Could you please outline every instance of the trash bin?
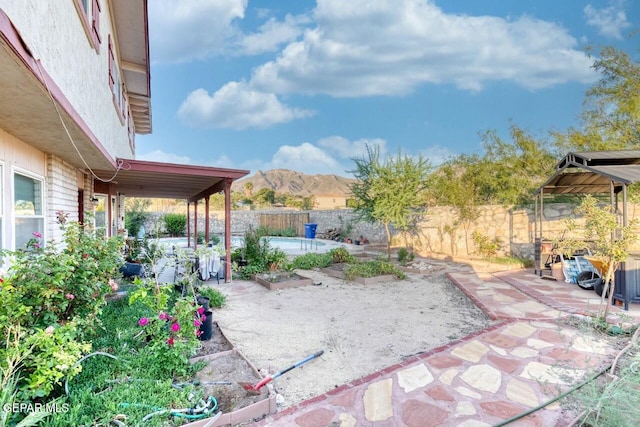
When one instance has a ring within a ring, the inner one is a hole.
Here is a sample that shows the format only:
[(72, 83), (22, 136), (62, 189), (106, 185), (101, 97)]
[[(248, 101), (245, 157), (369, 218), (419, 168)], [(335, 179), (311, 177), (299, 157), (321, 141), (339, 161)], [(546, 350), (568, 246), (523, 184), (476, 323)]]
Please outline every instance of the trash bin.
[(199, 327), (200, 334), (199, 339), (201, 341), (207, 341), (211, 339), (213, 332), (212, 311), (204, 311), (205, 318), (203, 322)]
[(310, 239), (314, 239), (316, 234), (317, 224), (315, 223), (306, 223), (305, 226), (305, 237)]

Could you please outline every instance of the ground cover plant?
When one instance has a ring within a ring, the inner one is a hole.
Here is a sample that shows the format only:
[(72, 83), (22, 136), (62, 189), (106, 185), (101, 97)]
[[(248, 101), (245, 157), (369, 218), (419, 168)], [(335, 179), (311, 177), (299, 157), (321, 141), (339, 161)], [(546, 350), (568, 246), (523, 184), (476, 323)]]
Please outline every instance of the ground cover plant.
[[(194, 401), (204, 397), (198, 389), (191, 387), (177, 388), (173, 386), (173, 380), (188, 381), (200, 366), (189, 364), (187, 356), (194, 353), (198, 345), (194, 325), (196, 308), (183, 298), (176, 299), (163, 290), (163, 295), (167, 295), (167, 307), (173, 307), (170, 311), (157, 313), (155, 300), (139, 298), (114, 300), (105, 307), (101, 316), (103, 326), (91, 336), (93, 355), (82, 362), (82, 372), (68, 382), (69, 395), (62, 397), (62, 401), (68, 405), (69, 411), (53, 414), (43, 425), (53, 427), (75, 425), (106, 425), (120, 414), (126, 414), (126, 425), (166, 425), (169, 419), (167, 414), (155, 416), (142, 421), (145, 417), (161, 408), (189, 408), (194, 405)], [(173, 418), (170, 425), (180, 425), (186, 418)], [(114, 357), (107, 357), (97, 352), (104, 352)], [(191, 392), (196, 396), (189, 400)]]

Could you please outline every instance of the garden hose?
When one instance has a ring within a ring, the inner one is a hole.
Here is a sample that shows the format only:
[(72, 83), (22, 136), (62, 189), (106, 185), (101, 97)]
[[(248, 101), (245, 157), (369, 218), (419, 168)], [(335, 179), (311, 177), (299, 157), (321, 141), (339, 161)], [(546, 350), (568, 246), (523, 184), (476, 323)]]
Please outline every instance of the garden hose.
[[(118, 360), (119, 359), (115, 356), (111, 354), (103, 352), (97, 352), (91, 353), (86, 355), (81, 358), (71, 367), (70, 371), (72, 370), (79, 365), (85, 360), (90, 357), (98, 355), (109, 357), (113, 359)], [(69, 380), (68, 375), (65, 379), (65, 393), (68, 397), (69, 394), (68, 383)]]
[(182, 389), (183, 387), (190, 386), (199, 386), (220, 385), (232, 385), (233, 383), (229, 381), (213, 381), (203, 382), (197, 381), (194, 381), (190, 382), (178, 383), (174, 383), (171, 385), (175, 388)]
[(612, 362), (586, 380), (574, 386), (552, 399), (526, 411), (494, 425), (493, 427), (501, 427), (507, 425), (535, 412), (565, 397), (591, 382), (603, 374), (608, 370), (611, 369), (611, 374), (615, 376), (614, 371), (618, 362), (622, 355), (632, 347), (637, 341), (640, 336), (640, 327), (638, 327), (631, 338), (629, 343), (618, 353)]
[[(160, 415), (168, 414), (176, 417), (194, 420), (204, 418), (209, 416), (218, 408), (218, 402), (213, 396), (209, 396), (209, 398), (205, 401), (201, 399), (196, 406), (192, 408), (172, 409), (168, 409), (141, 404), (120, 403), (120, 406), (125, 407), (133, 406), (134, 407), (146, 407), (154, 411), (143, 417), (139, 424), (143, 424), (153, 417)], [(216, 419), (220, 416), (221, 412), (216, 415)]]

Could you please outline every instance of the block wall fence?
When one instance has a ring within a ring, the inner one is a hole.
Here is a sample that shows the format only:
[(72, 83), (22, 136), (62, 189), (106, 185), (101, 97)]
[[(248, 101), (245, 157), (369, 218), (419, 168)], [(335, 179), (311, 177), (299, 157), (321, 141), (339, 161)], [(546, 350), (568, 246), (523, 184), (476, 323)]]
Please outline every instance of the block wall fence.
[[(430, 207), (424, 219), (419, 225), (419, 233), (409, 238), (408, 242), (420, 255), (438, 254), (458, 256), (474, 255), (475, 251), (471, 234), (476, 230), (487, 237), (500, 239), (499, 255), (509, 255), (530, 259), (534, 258), (534, 242), (536, 234), (535, 213), (533, 208), (509, 208), (499, 205), (479, 206), (480, 216), (466, 231), (462, 226), (455, 226), (455, 213), (450, 207)], [(357, 221), (351, 209), (339, 210), (317, 210), (303, 211), (309, 213), (310, 222), (318, 224), (316, 232), (321, 233), (328, 229), (335, 228), (347, 229), (350, 225), (352, 239), (363, 235), (371, 242), (387, 242), (384, 226)], [(563, 218), (573, 217), (575, 206), (570, 204), (546, 204), (544, 208), (543, 239), (550, 240), (559, 239), (565, 228)], [(258, 228), (260, 214), (282, 214), (281, 210), (254, 210), (238, 211), (231, 212), (231, 230), (233, 235), (241, 235), (250, 228)], [(210, 233), (222, 235), (224, 231), (224, 211), (211, 211), (210, 216)], [(156, 229), (163, 231), (162, 213), (152, 213), (145, 226), (148, 231)], [(629, 219), (640, 218), (640, 204), (628, 204)], [(203, 232), (205, 227), (204, 211), (198, 211), (198, 230)], [(405, 242), (401, 236), (394, 241), (394, 245), (404, 246)]]

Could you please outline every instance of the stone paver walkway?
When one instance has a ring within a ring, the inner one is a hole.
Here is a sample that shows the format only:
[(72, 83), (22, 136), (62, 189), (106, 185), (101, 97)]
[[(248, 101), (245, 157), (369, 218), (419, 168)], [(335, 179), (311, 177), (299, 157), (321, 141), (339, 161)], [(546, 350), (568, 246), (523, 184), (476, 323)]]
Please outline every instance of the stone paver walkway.
[[(500, 320), (498, 324), (446, 345), (407, 359), (400, 363), (330, 391), (258, 422), (258, 426), (338, 427), (375, 426), (451, 426), (474, 427), (493, 426), (549, 401), (571, 387), (607, 367), (616, 353), (605, 336), (595, 337), (567, 324), (558, 324), (556, 320), (570, 314), (584, 314), (597, 309), (597, 294), (566, 283), (546, 281), (530, 273), (518, 271), (495, 275), (458, 272), (449, 274), (449, 278), (493, 319)], [(556, 402), (517, 420), (511, 426), (565, 426), (568, 421)], [(634, 321), (640, 318), (640, 310), (634, 307), (634, 312), (624, 312)], [(622, 312), (616, 306), (611, 311)]]

